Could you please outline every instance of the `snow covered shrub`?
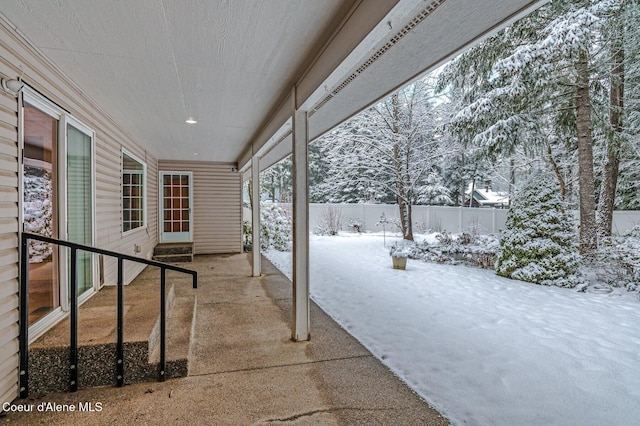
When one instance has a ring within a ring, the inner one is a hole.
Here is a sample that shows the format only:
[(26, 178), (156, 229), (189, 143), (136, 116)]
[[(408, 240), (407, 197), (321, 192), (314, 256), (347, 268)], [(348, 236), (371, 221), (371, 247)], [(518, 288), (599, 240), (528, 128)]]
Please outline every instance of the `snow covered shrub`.
[(610, 237), (601, 239), (598, 248), (598, 266), (597, 275), (599, 279), (612, 286), (617, 287), (623, 287), (630, 291), (636, 291), (640, 290), (640, 227), (636, 227), (632, 232), (625, 236), (619, 237)]
[(472, 234), (464, 232), (458, 236), (457, 242), (460, 244), (467, 245), (473, 243), (474, 239), (474, 237), (480, 235), (478, 234)]
[(574, 237), (573, 221), (570, 215), (566, 213), (554, 179), (541, 171), (533, 175), (517, 195), (507, 215), (506, 228), (500, 239), (500, 253), (496, 266), (496, 273), (502, 276), (545, 285), (553, 285), (561, 287), (575, 287), (579, 281), (577, 275), (581, 260), (572, 241)]
[(416, 247), (422, 253), (414, 255), (425, 260), (441, 263), (447, 263), (452, 264), (463, 263), (490, 269), (494, 267), (496, 261), (499, 244), (497, 238), (491, 235), (486, 235), (474, 236), (468, 233), (454, 234), (444, 232), (435, 234), (434, 239), (438, 242), (434, 244), (430, 244), (426, 241)]
[(272, 248), (276, 250), (285, 252), (291, 250), (292, 236), (292, 224), (290, 219), (283, 208), (277, 204), (269, 203), (261, 203), (261, 239), (260, 243), (261, 249), (265, 251)]
[(482, 226), (477, 219), (473, 220), (468, 223), (468, 233), (474, 236), (477, 236), (482, 234), (483, 228)]
[(333, 236), (337, 235), (342, 225), (342, 214), (341, 209), (333, 205), (328, 205), (323, 208), (319, 221), (319, 223), (314, 229), (314, 234), (319, 235), (329, 235)]
[(389, 252), (391, 256), (398, 257), (410, 257), (411, 254), (414, 253), (413, 247), (416, 245), (413, 241), (401, 240), (403, 241), (398, 241), (393, 243), (390, 248)]
[(352, 229), (353, 232), (361, 233), (364, 226), (364, 222), (361, 218), (357, 217), (355, 218), (349, 218), (348, 223), (347, 221), (347, 226)]
[(453, 244), (454, 239), (452, 234), (445, 231), (444, 232), (437, 234), (435, 238), (440, 244), (445, 245), (449, 245)]

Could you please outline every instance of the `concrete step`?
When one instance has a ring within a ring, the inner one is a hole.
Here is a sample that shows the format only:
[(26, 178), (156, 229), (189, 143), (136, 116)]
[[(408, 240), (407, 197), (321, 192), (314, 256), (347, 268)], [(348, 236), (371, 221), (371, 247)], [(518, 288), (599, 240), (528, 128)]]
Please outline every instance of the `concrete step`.
[(153, 259), (162, 262), (170, 263), (193, 262), (193, 243), (184, 243), (180, 242), (178, 243), (162, 243), (157, 245), (154, 249)]
[(154, 255), (160, 255), (183, 254), (193, 254), (193, 243), (162, 243), (157, 245), (154, 249)]
[[(167, 327), (166, 334), (167, 338), (166, 347), (166, 361), (167, 377), (187, 377), (189, 370), (189, 356), (195, 323), (196, 305), (197, 300), (195, 295), (189, 295), (176, 297), (167, 320)], [(159, 365), (160, 355), (159, 338), (157, 343), (149, 356), (149, 362), (155, 365)]]
[[(159, 367), (159, 273), (157, 268), (147, 268), (133, 283), (125, 287), (125, 342), (124, 346), (125, 384), (158, 381)], [(116, 287), (106, 287), (79, 308), (78, 363), (78, 387), (114, 386), (116, 382)], [(29, 394), (38, 394), (65, 391), (69, 390), (69, 326), (67, 318), (29, 346)], [(166, 378), (185, 377), (188, 371), (188, 356), (192, 333), (195, 308), (195, 294), (185, 280), (168, 283), (167, 302), (167, 325)]]
[(193, 254), (163, 254), (161, 255), (154, 255), (153, 260), (166, 263), (174, 263), (193, 262)]

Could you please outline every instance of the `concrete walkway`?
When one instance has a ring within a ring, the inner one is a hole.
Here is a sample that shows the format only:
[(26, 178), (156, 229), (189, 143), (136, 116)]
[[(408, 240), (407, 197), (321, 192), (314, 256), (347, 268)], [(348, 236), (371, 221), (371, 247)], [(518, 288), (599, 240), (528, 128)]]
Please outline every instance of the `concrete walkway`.
[[(227, 256), (197, 256), (192, 266), (199, 271), (199, 290), (190, 290), (188, 280), (176, 279), (180, 291), (196, 291), (197, 299), (188, 377), (160, 382), (134, 384), (120, 388), (110, 387), (80, 390), (76, 393), (55, 393), (13, 402), (34, 409), (30, 413), (8, 413), (1, 421), (5, 424), (90, 425), (245, 425), (253, 424), (376, 425), (447, 425), (447, 421), (425, 403), (352, 337), (313, 303), (311, 309), (311, 342), (290, 341), (291, 283), (264, 259), (264, 276), (252, 279), (247, 255)], [(37, 411), (42, 403), (60, 404), (60, 408), (74, 408), (75, 412)], [(78, 412), (79, 407), (86, 408), (90, 402), (94, 411)]]

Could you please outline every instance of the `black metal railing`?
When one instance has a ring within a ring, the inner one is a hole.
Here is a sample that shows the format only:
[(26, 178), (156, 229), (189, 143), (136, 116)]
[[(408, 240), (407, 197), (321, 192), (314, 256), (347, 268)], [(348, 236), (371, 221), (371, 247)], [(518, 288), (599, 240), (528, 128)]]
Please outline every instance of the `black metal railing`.
[(70, 248), (70, 308), (69, 391), (76, 392), (78, 385), (78, 302), (77, 251), (79, 250), (117, 258), (117, 332), (116, 355), (116, 386), (124, 386), (124, 281), (123, 264), (124, 260), (135, 262), (161, 268), (160, 293), (160, 357), (158, 377), (158, 381), (164, 381), (166, 374), (166, 271), (170, 270), (192, 275), (193, 281), (193, 289), (197, 288), (197, 272), (195, 271), (164, 263), (56, 239), (34, 234), (23, 232), (21, 236), (21, 258), (20, 303), (19, 307), (20, 317), (20, 398), (27, 398), (29, 389), (28, 384), (29, 375), (28, 360), (28, 293), (29, 255), (28, 244), (29, 240), (36, 240)]

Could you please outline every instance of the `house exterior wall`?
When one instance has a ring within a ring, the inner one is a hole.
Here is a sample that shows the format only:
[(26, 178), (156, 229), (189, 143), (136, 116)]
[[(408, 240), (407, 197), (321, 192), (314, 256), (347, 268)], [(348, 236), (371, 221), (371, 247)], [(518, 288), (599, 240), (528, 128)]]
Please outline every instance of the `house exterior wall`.
[(193, 205), (194, 254), (234, 253), (242, 251), (242, 235), (241, 174), (237, 172), (237, 165), (233, 163), (190, 161), (177, 161), (159, 160), (158, 165), (158, 171), (191, 171), (193, 175)]
[[(18, 33), (0, 15), (0, 77), (14, 79), (21, 76), (24, 82), (94, 131), (96, 206), (96, 236), (95, 245), (100, 248), (148, 257), (157, 243), (157, 160), (141, 146), (144, 141), (135, 141), (108, 116), (99, 106), (95, 104), (36, 49)], [(18, 98), (0, 89), (0, 403), (11, 401), (18, 396), (18, 341), (19, 259), (20, 163), (18, 113)], [(122, 148), (147, 161), (147, 227), (122, 234)], [(116, 284), (116, 260), (105, 259), (103, 275), (105, 284)], [(125, 261), (125, 278), (128, 283), (142, 270), (144, 266)], [(134, 253), (134, 243), (141, 247), (141, 253)]]
[[(12, 401), (17, 394), (18, 364), (18, 257), (18, 160), (16, 99), (10, 96), (5, 96), (0, 90), (0, 402)], [(3, 57), (0, 63), (0, 74), (5, 74), (7, 67)]]

